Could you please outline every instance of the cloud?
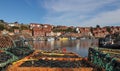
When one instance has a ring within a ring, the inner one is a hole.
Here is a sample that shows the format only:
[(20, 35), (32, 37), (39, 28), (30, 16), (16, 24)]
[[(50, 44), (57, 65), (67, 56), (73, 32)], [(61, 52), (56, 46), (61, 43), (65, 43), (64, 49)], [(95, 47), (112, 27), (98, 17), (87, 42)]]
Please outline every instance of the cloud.
[[(120, 6), (120, 1), (116, 0), (43, 0), (43, 6), (47, 11), (47, 13), (43, 19), (45, 20), (45, 23), (49, 23), (57, 25), (65, 25), (82, 26), (93, 26), (97, 24), (104, 25), (105, 25), (105, 23), (109, 25), (111, 25), (113, 23), (120, 23), (117, 19), (114, 19), (117, 18), (118, 18), (119, 13), (116, 13), (120, 7), (119, 4)], [(113, 17), (115, 18), (113, 19), (108, 18), (111, 17), (110, 14), (116, 15), (118, 15)], [(111, 23), (107, 22), (110, 19)], [(117, 14), (112, 14), (115, 13)]]
[(44, 17), (44, 19), (46, 22), (47, 23), (53, 24), (56, 25), (60, 25), (73, 26), (73, 25), (76, 26), (81, 25), (79, 23), (83, 20), (84, 20), (90, 16), (86, 16), (75, 14), (69, 13), (65, 14), (67, 13), (57, 16), (48, 16)]
[[(95, 16), (95, 17), (88, 20), (84, 22), (81, 22), (85, 25), (83, 26), (96, 26), (96, 24), (98, 24), (102, 26), (106, 26), (104, 25), (108, 26), (106, 25), (112, 25), (112, 26), (116, 25), (116, 26), (120, 26), (120, 16), (119, 17), (120, 13), (120, 9), (118, 9), (118, 10), (106, 12), (100, 14)], [(119, 24), (119, 25), (118, 25), (118, 24)]]
[(100, 7), (110, 3), (113, 3), (115, 1), (113, 0), (56, 0), (58, 1), (54, 0), (49, 0), (49, 3), (48, 0), (45, 2), (45, 7), (49, 9), (50, 11), (50, 9), (57, 12), (67, 12), (71, 11), (74, 12), (72, 11), (77, 12), (75, 11), (79, 12), (77, 11), (81, 12), (85, 12), (92, 11), (98, 8), (100, 8)]

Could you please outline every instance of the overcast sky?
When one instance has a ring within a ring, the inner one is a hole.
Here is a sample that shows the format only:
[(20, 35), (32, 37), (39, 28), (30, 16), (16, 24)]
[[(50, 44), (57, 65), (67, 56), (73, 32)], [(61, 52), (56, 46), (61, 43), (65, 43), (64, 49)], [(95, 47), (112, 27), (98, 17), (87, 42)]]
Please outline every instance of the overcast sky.
[(2, 19), (8, 22), (13, 22), (17, 21), (21, 23), (41, 23), (57, 25), (75, 26), (87, 27), (99, 25), (102, 26), (120, 26), (120, 0), (0, 0), (0, 19)]

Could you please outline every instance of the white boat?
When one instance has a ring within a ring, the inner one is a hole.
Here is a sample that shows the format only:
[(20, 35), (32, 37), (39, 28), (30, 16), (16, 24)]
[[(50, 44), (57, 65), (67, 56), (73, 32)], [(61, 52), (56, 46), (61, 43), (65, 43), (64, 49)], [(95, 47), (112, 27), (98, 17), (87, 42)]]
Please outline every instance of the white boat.
[(47, 41), (54, 41), (56, 39), (54, 38), (50, 37), (52, 38), (47, 38)]

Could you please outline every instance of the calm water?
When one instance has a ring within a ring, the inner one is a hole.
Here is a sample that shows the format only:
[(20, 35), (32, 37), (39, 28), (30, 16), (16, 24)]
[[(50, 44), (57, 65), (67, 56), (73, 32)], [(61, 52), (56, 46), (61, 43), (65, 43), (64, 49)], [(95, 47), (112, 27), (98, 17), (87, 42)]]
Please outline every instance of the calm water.
[(80, 55), (81, 56), (87, 56), (88, 54), (88, 48), (92, 46), (98, 46), (98, 42), (97, 39), (92, 40), (88, 39), (84, 39), (80, 40), (73, 40), (59, 41), (33, 41), (33, 47), (36, 49), (47, 50), (51, 50), (56, 48), (60, 49), (65, 48), (68, 50), (66, 51), (71, 51), (76, 53)]

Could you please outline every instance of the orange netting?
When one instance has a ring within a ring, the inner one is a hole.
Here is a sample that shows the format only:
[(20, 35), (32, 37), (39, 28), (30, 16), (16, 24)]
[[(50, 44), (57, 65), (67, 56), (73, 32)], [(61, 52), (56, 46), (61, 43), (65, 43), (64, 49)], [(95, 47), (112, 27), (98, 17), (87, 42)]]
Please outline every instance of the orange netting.
[(13, 47), (14, 45), (13, 41), (12, 40), (9, 36), (0, 36), (0, 48), (4, 48)]

